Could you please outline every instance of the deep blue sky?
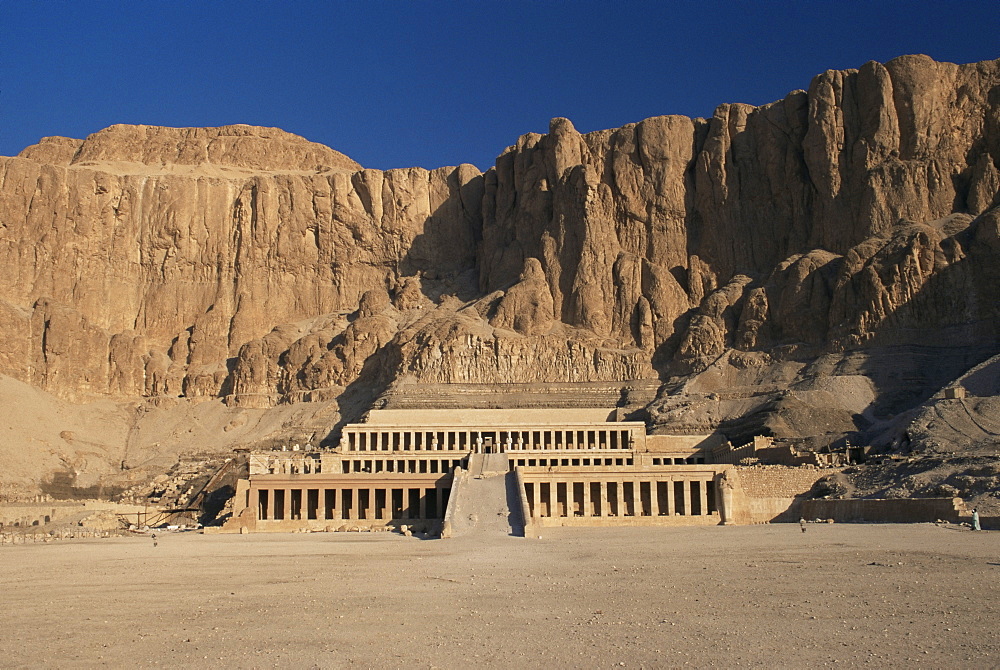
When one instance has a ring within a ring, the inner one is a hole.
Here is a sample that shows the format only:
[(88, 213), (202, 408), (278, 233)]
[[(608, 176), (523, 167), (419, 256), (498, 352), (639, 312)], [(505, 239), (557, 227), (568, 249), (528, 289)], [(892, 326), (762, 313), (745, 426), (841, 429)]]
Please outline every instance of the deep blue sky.
[(809, 83), (812, 76), (826, 69), (850, 68), (908, 53), (926, 53), (939, 60), (969, 62), (1000, 57), (1000, 5), (989, 2), (636, 2), (522, 2), (467, 0), (463, 2), (310, 2), (148, 1), (113, 2), (0, 0), (0, 155), (12, 155), (46, 135), (82, 137), (114, 123), (199, 127), (241, 123), (279, 127), (341, 150), (369, 168), (434, 167), (469, 162), (485, 168), (524, 132), (546, 132), (550, 117), (567, 116), (583, 132), (618, 126), (660, 114), (709, 115), (720, 102), (767, 103)]

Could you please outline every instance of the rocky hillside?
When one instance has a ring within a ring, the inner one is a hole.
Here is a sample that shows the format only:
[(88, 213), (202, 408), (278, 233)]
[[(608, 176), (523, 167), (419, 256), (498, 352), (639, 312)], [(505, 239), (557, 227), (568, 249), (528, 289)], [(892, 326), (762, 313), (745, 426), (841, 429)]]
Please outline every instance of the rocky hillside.
[[(909, 55), (889, 62), (817, 75), (808, 88), (766, 106), (721, 105), (711, 119), (660, 116), (612, 130), (579, 134), (567, 119), (553, 119), (548, 135), (524, 134), (484, 175), (470, 165), (437, 169), (367, 170), (332, 149), (276, 129), (242, 126), (202, 129), (114, 126), (81, 140), (48, 137), (0, 166), (0, 373), (72, 403), (112, 401), (135, 415), (100, 447), (117, 456), (131, 420), (132, 452), (230, 448), (233, 441), (205, 436), (197, 446), (156, 433), (133, 407), (194, 412), (193, 404), (210, 402), (233, 421), (246, 414), (310, 402), (306, 423), (279, 421), (288, 434), (325, 438), (323, 427), (354, 418), (392, 382), (477, 384), (661, 381), (660, 397), (647, 407), (651, 420), (667, 429), (723, 429), (737, 440), (758, 431), (830, 442), (848, 435), (900, 445), (898, 418), (1000, 349), (1000, 60), (959, 66)], [(39, 452), (74, 463), (72, 445), (27, 442), (12, 430), (7, 453)], [(267, 435), (237, 430), (246, 444), (283, 434), (270, 423)], [(119, 467), (138, 468), (150, 459), (136, 457)]]

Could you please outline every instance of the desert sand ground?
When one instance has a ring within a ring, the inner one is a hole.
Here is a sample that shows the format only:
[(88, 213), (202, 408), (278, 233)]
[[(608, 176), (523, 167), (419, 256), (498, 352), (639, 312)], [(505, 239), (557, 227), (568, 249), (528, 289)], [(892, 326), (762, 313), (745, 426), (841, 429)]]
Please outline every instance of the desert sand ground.
[(931, 525), (809, 525), (806, 534), (793, 524), (767, 526), (640, 529), (546, 529), (540, 539), (480, 534), (445, 540), (423, 540), (391, 534), (158, 535), (158, 547), (147, 537), (82, 540), (0, 547), (0, 574), (4, 587), (0, 667), (440, 667), (615, 667), (740, 666), (797, 668), (823, 666), (984, 668), (1000, 666), (1000, 533)]

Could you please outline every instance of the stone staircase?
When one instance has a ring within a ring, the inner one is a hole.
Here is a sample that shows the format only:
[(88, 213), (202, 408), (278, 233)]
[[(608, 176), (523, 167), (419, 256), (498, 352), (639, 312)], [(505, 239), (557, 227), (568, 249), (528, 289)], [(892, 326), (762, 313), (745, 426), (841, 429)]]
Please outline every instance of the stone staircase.
[(474, 453), (469, 456), (468, 471), (473, 478), (490, 477), (507, 473), (509, 469), (509, 461), (506, 453)]
[[(514, 473), (506, 471), (506, 454), (474, 454), (470, 457), (469, 470), (456, 473), (445, 521), (445, 529), (441, 537), (453, 537), (477, 534), (524, 536), (524, 521), (520, 512), (519, 497)], [(490, 469), (499, 467), (499, 459), (489, 457), (502, 457), (504, 470), (499, 472)]]

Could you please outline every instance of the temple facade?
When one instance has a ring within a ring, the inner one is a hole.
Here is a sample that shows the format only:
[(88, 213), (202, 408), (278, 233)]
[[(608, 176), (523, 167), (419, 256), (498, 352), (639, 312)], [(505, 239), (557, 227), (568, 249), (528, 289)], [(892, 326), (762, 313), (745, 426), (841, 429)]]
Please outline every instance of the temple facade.
[(231, 525), (244, 531), (335, 530), (397, 527), (403, 524), (439, 533), (448, 517), (456, 485), (473, 477), (502, 474), (512, 479), (522, 505), (517, 506), (524, 526), (718, 524), (724, 520), (725, 501), (719, 481), (727, 465), (712, 462), (724, 441), (717, 437), (648, 435), (643, 422), (617, 420), (614, 410), (569, 408), (555, 410), (541, 409), (387, 409), (370, 411), (363, 422), (344, 426), (338, 445), (328, 449), (293, 448), (247, 453), (249, 477), (239, 482)]

